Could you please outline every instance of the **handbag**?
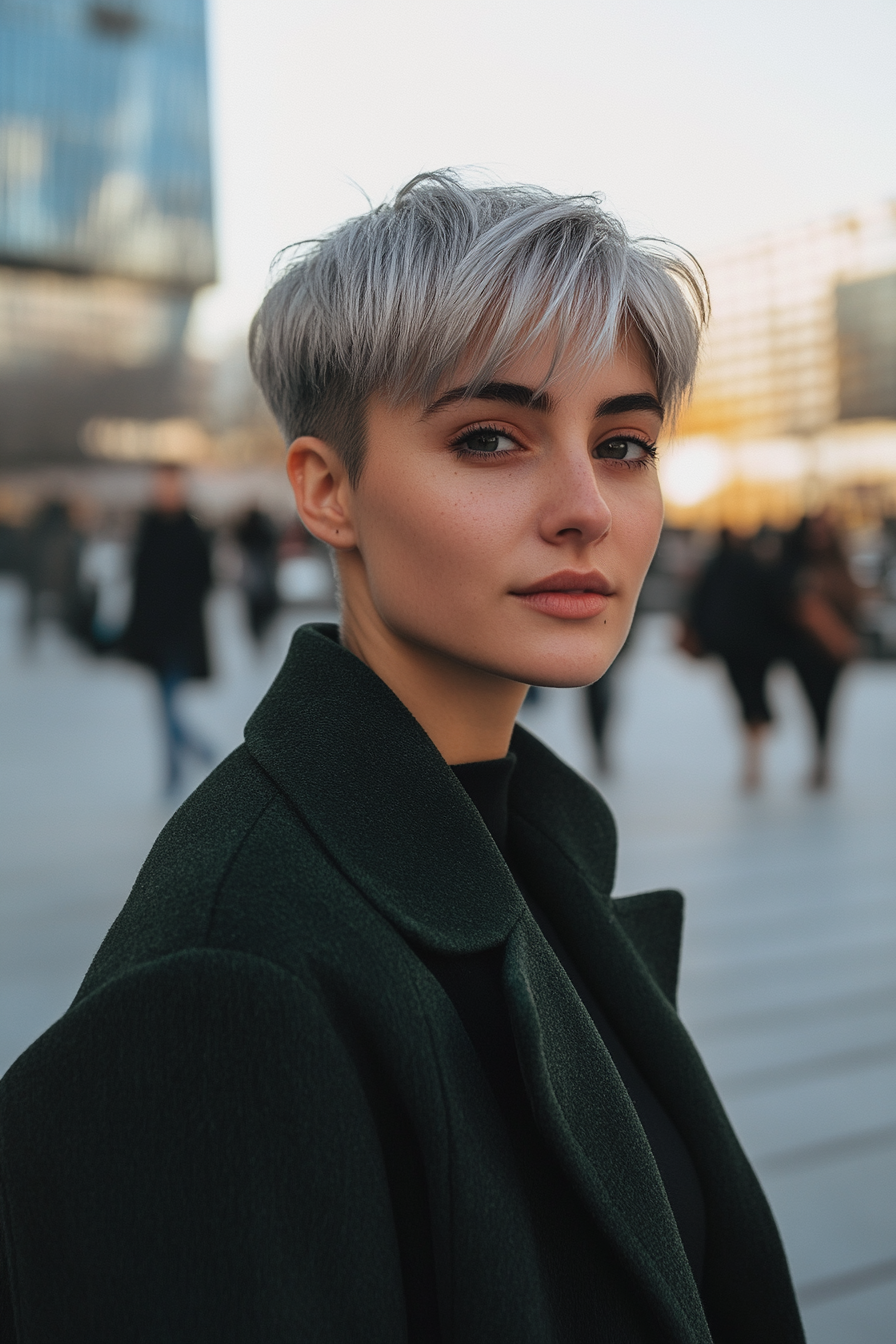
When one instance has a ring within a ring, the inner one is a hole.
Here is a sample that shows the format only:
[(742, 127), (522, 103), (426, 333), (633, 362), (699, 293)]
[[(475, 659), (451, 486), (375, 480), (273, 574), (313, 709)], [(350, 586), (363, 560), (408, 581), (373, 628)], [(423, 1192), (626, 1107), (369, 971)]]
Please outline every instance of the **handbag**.
[(707, 651), (696, 629), (691, 620), (685, 617), (680, 617), (676, 637), (676, 646), (691, 657), (698, 659), (706, 657)]
[(847, 662), (858, 655), (860, 644), (857, 635), (836, 610), (820, 593), (808, 591), (798, 595), (796, 606), (796, 622), (817, 641), (831, 658), (838, 662)]

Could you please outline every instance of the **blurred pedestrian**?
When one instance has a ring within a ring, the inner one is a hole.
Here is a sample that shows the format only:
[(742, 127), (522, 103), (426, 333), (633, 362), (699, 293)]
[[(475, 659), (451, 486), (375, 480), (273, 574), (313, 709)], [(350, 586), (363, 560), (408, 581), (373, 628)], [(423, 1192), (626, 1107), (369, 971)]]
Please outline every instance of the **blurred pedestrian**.
[(272, 519), (255, 506), (247, 512), (235, 528), (234, 534), (242, 552), (242, 566), (240, 585), (245, 596), (249, 626), (256, 643), (261, 643), (280, 607), (280, 599), (277, 586), (278, 550), (278, 532)]
[(81, 558), (80, 571), (82, 585), (90, 595), (91, 619), (89, 633), (89, 643), (94, 652), (101, 653), (114, 650), (120, 642), (132, 605), (132, 592), (130, 548), (115, 523), (107, 522), (86, 539)]
[(211, 748), (183, 721), (178, 701), (180, 688), (187, 679), (205, 679), (210, 675), (203, 606), (212, 584), (208, 539), (186, 508), (185, 476), (181, 467), (167, 464), (156, 469), (153, 480), (153, 506), (141, 520), (134, 556), (132, 609), (122, 642), (125, 653), (152, 669), (158, 679), (163, 715), (167, 761), (167, 790), (174, 793), (181, 781), (184, 761), (190, 754), (206, 765), (214, 758)]
[(830, 781), (829, 741), (830, 711), (835, 691), (844, 666), (859, 653), (858, 622), (862, 592), (850, 574), (848, 563), (830, 515), (826, 512), (804, 517), (785, 541), (782, 565), (789, 601), (789, 628), (785, 654), (793, 666), (809, 702), (815, 731), (815, 756), (809, 783), (815, 789), (825, 789)]
[(10, 574), (19, 575), (22, 567), (22, 530), (4, 518), (0, 515), (0, 574)]
[(63, 500), (51, 500), (41, 507), (24, 534), (21, 553), (22, 573), (27, 589), (25, 624), (26, 642), (33, 643), (43, 622), (50, 621), (71, 633), (77, 633), (82, 615), (79, 569), (83, 538), (73, 523), (68, 505)]
[(599, 771), (604, 775), (610, 774), (612, 769), (612, 759), (610, 755), (607, 738), (607, 730), (616, 696), (616, 681), (620, 665), (631, 645), (634, 622), (618, 655), (601, 678), (585, 688), (589, 719)]
[(722, 660), (739, 704), (744, 734), (743, 788), (751, 792), (761, 785), (761, 747), (773, 717), (766, 693), (767, 675), (772, 662), (780, 654), (783, 624), (780, 585), (775, 568), (761, 563), (746, 540), (723, 528), (719, 546), (699, 577), (690, 598), (687, 619), (688, 637), (682, 642), (687, 651), (717, 654)]

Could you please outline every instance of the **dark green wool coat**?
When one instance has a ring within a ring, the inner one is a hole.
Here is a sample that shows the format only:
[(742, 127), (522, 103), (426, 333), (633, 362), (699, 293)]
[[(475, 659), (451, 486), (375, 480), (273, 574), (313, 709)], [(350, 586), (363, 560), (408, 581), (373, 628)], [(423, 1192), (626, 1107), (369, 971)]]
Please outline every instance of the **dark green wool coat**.
[[(474, 806), (423, 730), (386, 686), (324, 628), (299, 631), (282, 672), (247, 726), (246, 739), (165, 827), (70, 1010), (18, 1060), (0, 1085), (0, 1337), (27, 1344), (385, 1344), (437, 1339), (450, 1344), (567, 1344), (571, 1338), (614, 1344), (792, 1344), (803, 1338), (781, 1244), (767, 1204), (674, 1007), (682, 899), (671, 891), (611, 900), (615, 826), (600, 795), (524, 730), (516, 730), (510, 804), (513, 841), (534, 890), (690, 1149), (705, 1193), (708, 1228), (702, 1305), (643, 1129), (595, 1027), (539, 930)], [(539, 1217), (479, 1059), (448, 997), (415, 950), (461, 957), (496, 948), (523, 1076), (539, 1130), (569, 1183), (569, 1218)], [(581, 1293), (559, 1303), (549, 1289), (557, 1261), (580, 1264)]]

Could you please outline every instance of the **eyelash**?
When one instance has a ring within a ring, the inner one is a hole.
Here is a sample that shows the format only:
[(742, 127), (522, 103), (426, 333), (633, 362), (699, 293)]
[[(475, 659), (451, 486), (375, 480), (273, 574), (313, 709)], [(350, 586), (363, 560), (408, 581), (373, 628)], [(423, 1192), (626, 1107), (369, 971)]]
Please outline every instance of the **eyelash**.
[[(522, 448), (514, 436), (505, 429), (495, 424), (483, 423), (465, 429), (462, 434), (451, 441), (450, 446), (460, 458), (492, 459), (514, 456), (510, 450), (495, 453), (476, 450), (467, 446), (470, 440), (477, 436), (490, 434), (507, 439), (516, 444), (518, 449)], [(602, 459), (596, 457), (596, 450), (602, 445), (598, 443), (592, 451), (595, 460), (614, 461), (627, 468), (645, 468), (654, 462), (657, 452), (656, 444), (636, 434), (629, 433), (609, 436), (600, 443), (606, 443), (616, 439), (622, 439), (639, 444), (646, 451), (646, 457), (632, 461), (608, 458)]]
[[(657, 454), (657, 445), (646, 438), (634, 433), (610, 435), (595, 446), (591, 453), (595, 460), (615, 461), (621, 466), (631, 469), (641, 469), (651, 466), (655, 461)], [(630, 461), (609, 458), (599, 459), (596, 455), (598, 447), (615, 440), (621, 440), (638, 444), (646, 453), (645, 457)]]
[(449, 446), (453, 449), (458, 457), (463, 457), (483, 459), (492, 459), (498, 457), (508, 457), (513, 455), (509, 450), (502, 452), (494, 453), (476, 450), (466, 446), (473, 437), (490, 434), (507, 439), (516, 444), (518, 449), (522, 447), (511, 433), (505, 429), (493, 424), (483, 423), (466, 428), (459, 436), (452, 440)]

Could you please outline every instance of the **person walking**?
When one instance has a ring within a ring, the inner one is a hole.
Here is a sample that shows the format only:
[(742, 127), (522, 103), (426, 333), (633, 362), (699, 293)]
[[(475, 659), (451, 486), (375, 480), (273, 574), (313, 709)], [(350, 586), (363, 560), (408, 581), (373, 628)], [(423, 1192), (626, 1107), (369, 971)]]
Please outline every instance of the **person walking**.
[(256, 643), (261, 644), (281, 604), (277, 586), (278, 548), (278, 534), (273, 519), (254, 506), (239, 521), (234, 530), (234, 535), (242, 553), (242, 569), (239, 582), (245, 598), (249, 628)]
[(184, 721), (179, 702), (179, 690), (188, 679), (207, 679), (210, 672), (203, 608), (212, 583), (208, 539), (186, 508), (186, 482), (182, 467), (165, 463), (155, 469), (153, 477), (153, 507), (142, 516), (134, 553), (132, 607), (120, 646), (126, 654), (153, 670), (158, 682), (164, 729), (166, 760), (166, 792), (175, 793), (181, 783), (185, 761), (191, 756), (208, 766), (215, 756), (210, 746)]
[(598, 769), (602, 775), (609, 775), (614, 767), (607, 739), (608, 725), (616, 698), (616, 681), (620, 667), (631, 646), (634, 633), (634, 619), (631, 629), (617, 656), (602, 677), (585, 688), (588, 717)]
[(774, 569), (758, 561), (748, 541), (728, 529), (721, 530), (719, 546), (695, 584), (688, 604), (686, 625), (697, 636), (692, 651), (715, 654), (722, 660), (739, 706), (744, 736), (743, 789), (753, 791), (760, 787), (762, 778), (762, 746), (773, 718), (767, 695), (767, 676), (772, 662), (780, 655), (783, 625), (781, 596)]
[(84, 538), (73, 523), (69, 506), (63, 500), (50, 500), (41, 507), (24, 534), (22, 542), (22, 572), (27, 591), (27, 601), (25, 617), (25, 647), (34, 645), (42, 622), (49, 621), (77, 637), (81, 634), (80, 626), (84, 598), (79, 583), (79, 570)]
[(788, 601), (789, 626), (785, 646), (786, 656), (793, 666), (811, 709), (816, 750), (808, 784), (814, 789), (826, 789), (830, 783), (830, 719), (832, 702), (844, 668), (860, 651), (858, 628), (862, 592), (851, 575), (844, 550), (829, 512), (804, 517), (785, 539), (782, 566)]

